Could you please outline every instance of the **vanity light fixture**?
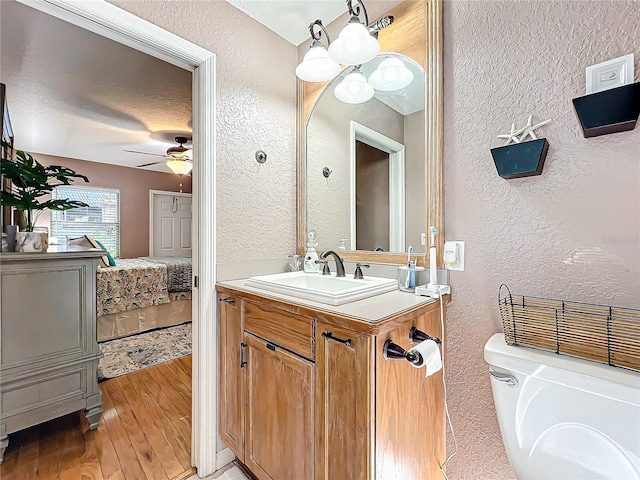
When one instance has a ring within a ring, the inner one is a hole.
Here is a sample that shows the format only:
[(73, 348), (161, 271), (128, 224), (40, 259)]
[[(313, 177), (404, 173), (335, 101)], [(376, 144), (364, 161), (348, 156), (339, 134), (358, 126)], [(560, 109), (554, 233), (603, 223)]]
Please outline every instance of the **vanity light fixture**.
[[(305, 55), (302, 63), (298, 65), (295, 71), (297, 77), (306, 82), (321, 82), (330, 80), (340, 72), (340, 66), (335, 60), (331, 59), (327, 51), (320, 41), (323, 31), (327, 39), (327, 44), (330, 45), (331, 43), (328, 33), (320, 20), (316, 20), (310, 24), (309, 28), (313, 42), (309, 50)], [(314, 30), (315, 26), (320, 28), (316, 33)]]
[(374, 90), (359, 69), (360, 65), (356, 65), (353, 69), (334, 89), (334, 94), (337, 99), (345, 103), (353, 104), (357, 104), (366, 102), (374, 96)]
[[(332, 43), (326, 30), (321, 21), (317, 20), (310, 24), (309, 28), (313, 42), (302, 63), (298, 65), (295, 72), (297, 77), (304, 81), (311, 82), (320, 82), (327, 81), (335, 77), (340, 71), (340, 64), (347, 65), (361, 65), (375, 58), (380, 50), (380, 45), (377, 39), (378, 31), (392, 24), (394, 20), (393, 16), (388, 15), (369, 25), (368, 15), (362, 0), (355, 0), (355, 8), (352, 0), (346, 0), (348, 11), (351, 16), (348, 24), (340, 33), (337, 39)], [(327, 39), (328, 52), (320, 40), (323, 31)], [(364, 23), (359, 19), (361, 14), (364, 18)]]
[(191, 162), (184, 159), (176, 159), (165, 162), (166, 164), (175, 174), (180, 175), (185, 175), (192, 171), (193, 166)]
[(399, 90), (408, 86), (413, 80), (414, 76), (411, 70), (407, 68), (403, 61), (397, 58), (387, 58), (381, 62), (377, 68), (369, 77), (368, 83), (376, 90), (383, 91), (392, 91)]
[[(345, 65), (361, 65), (375, 58), (380, 50), (380, 45), (377, 39), (377, 34), (379, 30), (390, 25), (394, 20), (393, 16), (385, 16), (370, 26), (367, 12), (362, 0), (356, 0), (356, 6), (353, 5), (353, 0), (346, 0), (348, 11), (351, 17), (346, 27), (343, 28), (338, 37), (333, 43), (329, 45), (329, 55), (338, 62)], [(362, 13), (364, 20), (364, 24), (359, 18)]]

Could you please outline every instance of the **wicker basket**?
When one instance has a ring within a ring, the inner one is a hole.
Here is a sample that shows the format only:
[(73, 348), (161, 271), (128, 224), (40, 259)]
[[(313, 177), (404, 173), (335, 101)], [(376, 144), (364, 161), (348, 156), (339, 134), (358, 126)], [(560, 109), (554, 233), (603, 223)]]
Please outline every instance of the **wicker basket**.
[(597, 361), (614, 366), (640, 371), (640, 309), (614, 307), (532, 297), (512, 294), (506, 285), (500, 285), (498, 298), (505, 339), (508, 344), (531, 347), (563, 354), (575, 356)]

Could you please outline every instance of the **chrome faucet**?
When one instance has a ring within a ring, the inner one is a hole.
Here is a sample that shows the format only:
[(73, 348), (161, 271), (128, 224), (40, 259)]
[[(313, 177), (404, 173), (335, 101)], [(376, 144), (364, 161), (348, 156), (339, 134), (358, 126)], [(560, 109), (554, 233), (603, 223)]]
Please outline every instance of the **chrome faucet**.
[(336, 277), (345, 277), (345, 271), (344, 264), (342, 259), (335, 251), (331, 250), (326, 250), (328, 251), (323, 252), (320, 258), (325, 259), (325, 261), (330, 254), (334, 257), (336, 265)]

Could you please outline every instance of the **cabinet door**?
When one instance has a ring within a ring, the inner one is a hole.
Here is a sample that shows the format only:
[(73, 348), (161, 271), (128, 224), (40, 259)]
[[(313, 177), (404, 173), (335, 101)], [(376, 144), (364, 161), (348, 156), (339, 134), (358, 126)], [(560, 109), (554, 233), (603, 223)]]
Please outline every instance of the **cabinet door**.
[(415, 369), (405, 360), (385, 360), (382, 353), (385, 340), (391, 340), (404, 348), (409, 348), (409, 332), (413, 326), (430, 335), (442, 338), (442, 334), (439, 308), (408, 319), (391, 331), (376, 337), (376, 441), (376, 480), (402, 480), (407, 479), (440, 480), (444, 478), (439, 466), (446, 459), (444, 394), (441, 371), (425, 379), (425, 368)]
[(371, 446), (373, 433), (371, 428), (373, 407), (372, 356), (373, 337), (355, 335), (353, 332), (318, 322), (316, 338), (316, 366), (317, 370), (316, 401), (316, 480), (324, 480), (355, 479), (364, 480), (371, 478), (372, 460)]
[(241, 316), (240, 299), (222, 295), (220, 305), (220, 346), (221, 350), (220, 359), (220, 400), (221, 404), (220, 429), (222, 439), (241, 461), (244, 459), (244, 404), (242, 367), (241, 362), (243, 334), (243, 328)]
[(314, 380), (312, 363), (277, 346), (246, 333), (245, 340), (247, 347), (247, 362), (245, 400), (247, 417), (246, 424), (245, 464), (259, 480), (312, 480), (314, 475), (314, 413), (313, 404)]

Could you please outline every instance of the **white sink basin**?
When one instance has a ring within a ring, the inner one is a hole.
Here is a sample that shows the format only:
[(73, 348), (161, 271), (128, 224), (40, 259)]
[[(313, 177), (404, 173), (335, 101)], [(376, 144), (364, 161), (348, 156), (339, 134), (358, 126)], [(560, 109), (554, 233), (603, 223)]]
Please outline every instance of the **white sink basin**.
[(331, 305), (340, 305), (395, 290), (397, 286), (396, 280), (384, 278), (368, 276), (361, 280), (357, 280), (350, 277), (336, 278), (335, 274), (323, 275), (319, 273), (289, 272), (285, 273), (250, 277), (245, 285), (252, 287)]

